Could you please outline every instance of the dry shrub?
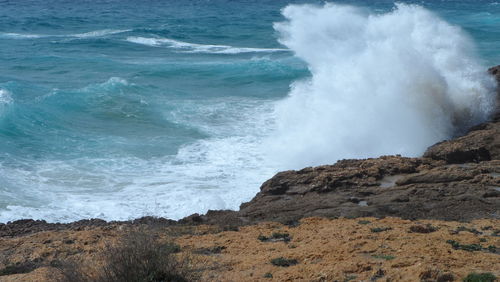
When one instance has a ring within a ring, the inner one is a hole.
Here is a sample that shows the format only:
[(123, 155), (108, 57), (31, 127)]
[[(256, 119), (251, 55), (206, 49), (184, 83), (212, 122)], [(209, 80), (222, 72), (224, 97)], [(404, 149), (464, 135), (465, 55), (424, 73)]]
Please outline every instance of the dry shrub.
[(155, 236), (144, 231), (135, 231), (124, 236), (115, 244), (106, 246), (102, 253), (102, 258), (103, 262), (102, 266), (90, 265), (86, 267), (85, 264), (79, 263), (75, 261), (68, 261), (64, 262), (58, 267), (61, 271), (62, 281), (81, 282), (88, 282), (92, 281), (101, 282), (179, 282), (198, 280), (197, 274), (190, 266), (190, 262), (187, 257), (181, 258), (175, 254), (179, 251), (179, 247), (172, 243), (163, 243), (156, 239)]

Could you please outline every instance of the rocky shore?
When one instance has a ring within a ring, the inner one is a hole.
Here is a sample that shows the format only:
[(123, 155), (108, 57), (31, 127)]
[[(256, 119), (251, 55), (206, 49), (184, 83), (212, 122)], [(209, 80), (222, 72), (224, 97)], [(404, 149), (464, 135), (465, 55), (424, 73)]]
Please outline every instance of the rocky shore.
[[(316, 281), (454, 281), (464, 277), (470, 272), (490, 272), (500, 277), (499, 237), (500, 227), (500, 109), (497, 113), (490, 121), (471, 128), (465, 135), (433, 145), (419, 158), (391, 156), (360, 160), (342, 160), (333, 165), (305, 168), (301, 170), (280, 172), (262, 185), (259, 193), (249, 202), (242, 204), (239, 211), (210, 211), (204, 215), (195, 214), (178, 221), (149, 217), (123, 222), (108, 222), (98, 219), (84, 220), (67, 224), (57, 224), (33, 220), (21, 220), (0, 225), (0, 281), (51, 281), (50, 274), (58, 262), (70, 258), (92, 261), (105, 244), (132, 230), (147, 228), (180, 244), (182, 254), (193, 254), (193, 250), (207, 249), (205, 253), (194, 253), (193, 265), (198, 265), (204, 280), (227, 281), (293, 280)], [(293, 257), (297, 264), (289, 267), (276, 266), (269, 262), (275, 256)], [(290, 240), (257, 240), (259, 235), (277, 233), (290, 235)], [(500, 81), (500, 65), (488, 71)], [(24, 271), (4, 271), (16, 266)], [(474, 251), (459, 247), (476, 245)]]

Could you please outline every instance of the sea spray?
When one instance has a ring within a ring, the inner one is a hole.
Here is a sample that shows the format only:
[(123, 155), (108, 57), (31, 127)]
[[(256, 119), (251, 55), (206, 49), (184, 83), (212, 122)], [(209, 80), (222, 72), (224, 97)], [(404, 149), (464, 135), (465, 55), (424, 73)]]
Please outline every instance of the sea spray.
[(2, 118), (4, 112), (9, 104), (11, 104), (13, 101), (12, 97), (11, 92), (5, 89), (0, 88), (0, 118)]
[(363, 158), (389, 154), (401, 154), (407, 156), (418, 156), (429, 146), (488, 118), (494, 109), (493, 80), (485, 73), (486, 67), (479, 64), (475, 56), (473, 43), (460, 28), (449, 24), (428, 10), (416, 5), (397, 4), (393, 11), (383, 14), (375, 14), (361, 8), (327, 3), (323, 6), (303, 5), (290, 5), (281, 11), (287, 20), (273, 25), (280, 35), (280, 42), (291, 49), (301, 59), (307, 63), (312, 76), (308, 79), (294, 82), (289, 97), (276, 106), (278, 132), (266, 145), (272, 157), (279, 161), (284, 168), (299, 168), (304, 166), (331, 163), (343, 158)]

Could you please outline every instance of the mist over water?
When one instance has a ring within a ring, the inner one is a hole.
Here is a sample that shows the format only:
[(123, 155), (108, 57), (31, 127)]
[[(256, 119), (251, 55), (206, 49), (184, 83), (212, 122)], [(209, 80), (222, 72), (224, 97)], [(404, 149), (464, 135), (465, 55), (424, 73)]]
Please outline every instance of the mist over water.
[(5, 55), (0, 56), (0, 222), (24, 218), (44, 219), (50, 222), (64, 222), (95, 217), (111, 220), (124, 220), (149, 215), (178, 219), (196, 212), (203, 213), (210, 209), (236, 209), (255, 195), (262, 183), (281, 170), (333, 163), (339, 159), (375, 157), (385, 154), (420, 155), (427, 146), (458, 134), (471, 125), (487, 119), (493, 108), (493, 80), (484, 71), (500, 58), (494, 51), (500, 48), (494, 17), (500, 10), (492, 1), (477, 0), (482, 3), (437, 1), (420, 6), (393, 3), (387, 0), (367, 1), (344, 1), (340, 4), (277, 0), (269, 1), (150, 1), (147, 6), (126, 0), (97, 0), (84, 6), (53, 0), (32, 0), (21, 5), (9, 1), (0, 3), (0, 48)]
[(312, 75), (310, 79), (295, 82), (289, 97), (277, 105), (278, 136), (270, 142), (270, 151), (288, 167), (300, 168), (306, 166), (331, 163), (339, 159), (375, 157), (382, 155), (399, 154), (406, 156), (420, 156), (428, 146), (462, 132), (469, 127), (487, 119), (494, 109), (494, 82), (476, 57), (473, 41), (458, 27), (449, 24), (427, 10), (417, 5), (397, 4), (394, 11), (378, 14), (360, 8), (344, 5), (326, 4), (322, 7), (310, 5), (294, 5), (286, 7), (282, 12), (288, 21), (274, 24), (275, 29), (280, 32), (280, 42), (290, 48), (300, 58), (306, 62)]

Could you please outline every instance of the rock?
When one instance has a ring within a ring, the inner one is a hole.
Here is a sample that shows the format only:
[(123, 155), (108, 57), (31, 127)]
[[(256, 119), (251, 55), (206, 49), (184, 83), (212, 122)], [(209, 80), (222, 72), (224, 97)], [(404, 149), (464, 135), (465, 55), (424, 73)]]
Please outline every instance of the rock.
[(448, 163), (461, 163), (486, 161), (500, 158), (500, 123), (492, 123), (487, 123), (475, 128), (466, 135), (452, 140), (438, 143), (432, 146), (424, 153), (424, 157), (440, 160), (444, 160)]
[[(500, 172), (500, 161), (494, 160), (464, 165), (449, 165), (443, 161), (426, 158), (407, 158), (396, 156), (387, 156), (375, 159), (341, 161), (334, 165), (280, 173), (262, 185), (261, 190), (250, 202), (241, 205), (239, 215), (251, 222), (269, 220), (283, 222), (309, 216), (348, 217), (373, 216), (377, 217), (394, 216), (410, 219), (420, 218), (454, 220), (470, 220), (478, 218), (497, 218), (500, 205), (500, 199), (495, 196), (493, 187), (500, 186), (500, 180), (496, 176), (497, 171)], [(382, 187), (381, 180), (388, 176), (397, 176), (401, 178), (390, 187)], [(275, 190), (275, 185), (280, 186)]]
[(495, 77), (495, 78), (499, 83), (500, 81), (500, 65), (497, 66), (493, 67), (492, 67), (488, 69), (488, 72)]

